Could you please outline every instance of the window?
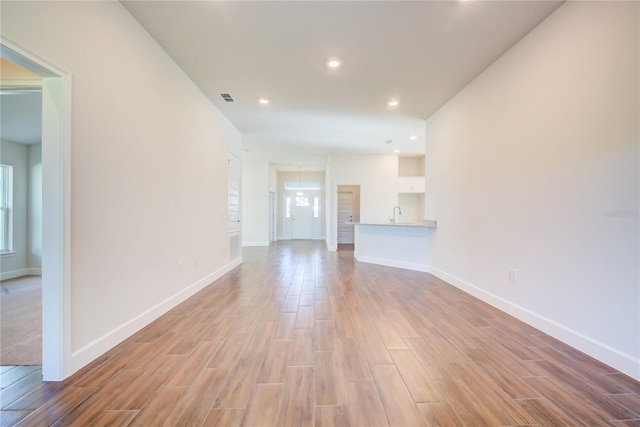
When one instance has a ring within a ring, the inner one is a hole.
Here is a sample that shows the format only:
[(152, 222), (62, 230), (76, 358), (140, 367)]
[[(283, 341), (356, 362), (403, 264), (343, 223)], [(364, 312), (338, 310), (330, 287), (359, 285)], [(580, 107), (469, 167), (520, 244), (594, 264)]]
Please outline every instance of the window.
[(285, 182), (284, 185), (285, 190), (293, 191), (302, 190), (320, 190), (321, 186), (320, 182)]
[(291, 199), (290, 197), (286, 197), (285, 200), (285, 218), (290, 218), (291, 216)]
[(296, 198), (296, 206), (299, 207), (308, 207), (309, 205), (309, 201), (308, 197), (304, 197), (298, 196)]
[(319, 218), (319, 197), (314, 197), (313, 210), (313, 217), (315, 218)]
[(0, 164), (0, 253), (7, 253), (12, 251), (12, 208), (13, 196), (12, 192), (13, 166)]

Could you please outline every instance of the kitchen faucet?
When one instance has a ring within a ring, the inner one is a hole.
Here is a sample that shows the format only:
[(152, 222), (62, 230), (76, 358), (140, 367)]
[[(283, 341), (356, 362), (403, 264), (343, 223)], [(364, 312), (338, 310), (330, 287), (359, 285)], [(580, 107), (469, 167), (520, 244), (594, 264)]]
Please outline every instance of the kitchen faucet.
[(401, 215), (402, 215), (402, 212), (400, 207), (399, 206), (395, 206), (393, 209), (393, 216), (394, 217), (390, 218), (390, 221), (395, 223), (396, 221), (396, 209), (398, 210), (398, 214)]

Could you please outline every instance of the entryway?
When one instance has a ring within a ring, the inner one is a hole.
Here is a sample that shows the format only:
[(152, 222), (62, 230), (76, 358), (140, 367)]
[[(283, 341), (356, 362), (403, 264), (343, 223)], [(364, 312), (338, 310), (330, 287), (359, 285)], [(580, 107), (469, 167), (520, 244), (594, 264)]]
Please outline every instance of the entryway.
[(70, 274), (70, 193), (71, 189), (70, 174), (70, 133), (71, 77), (70, 75), (4, 38), (0, 38), (0, 57), (12, 62), (41, 77), (42, 109), (42, 237), (41, 247), (42, 265), (42, 376), (45, 381), (54, 381), (61, 380), (70, 373)]

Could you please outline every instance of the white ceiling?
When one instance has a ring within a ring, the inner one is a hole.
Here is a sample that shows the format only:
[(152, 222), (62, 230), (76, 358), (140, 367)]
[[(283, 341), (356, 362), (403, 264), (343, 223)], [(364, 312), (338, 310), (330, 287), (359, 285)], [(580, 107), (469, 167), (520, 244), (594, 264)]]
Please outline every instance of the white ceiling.
[[(302, 162), (304, 167), (324, 165), (328, 153), (390, 153), (399, 148), (401, 155), (424, 153), (424, 121), (434, 112), (558, 7), (562, 1), (451, 1), (122, 1), (129, 11), (242, 133), (245, 157), (282, 164)], [(344, 62), (340, 69), (329, 70), (326, 61), (337, 56)], [(231, 94), (237, 101), (233, 104), (225, 103), (220, 96), (222, 92)], [(395, 98), (401, 103), (395, 108), (388, 108), (387, 101)], [(258, 103), (259, 97), (268, 97), (272, 102), (265, 106)]]

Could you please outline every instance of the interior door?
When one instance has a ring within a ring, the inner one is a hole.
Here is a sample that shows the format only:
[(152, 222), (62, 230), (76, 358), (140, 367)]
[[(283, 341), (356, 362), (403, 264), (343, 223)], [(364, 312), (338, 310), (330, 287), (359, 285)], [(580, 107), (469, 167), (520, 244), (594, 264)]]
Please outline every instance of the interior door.
[(354, 226), (346, 223), (353, 221), (354, 207), (353, 191), (338, 191), (338, 203), (337, 216), (338, 228), (337, 226), (338, 234), (338, 244), (354, 244)]

